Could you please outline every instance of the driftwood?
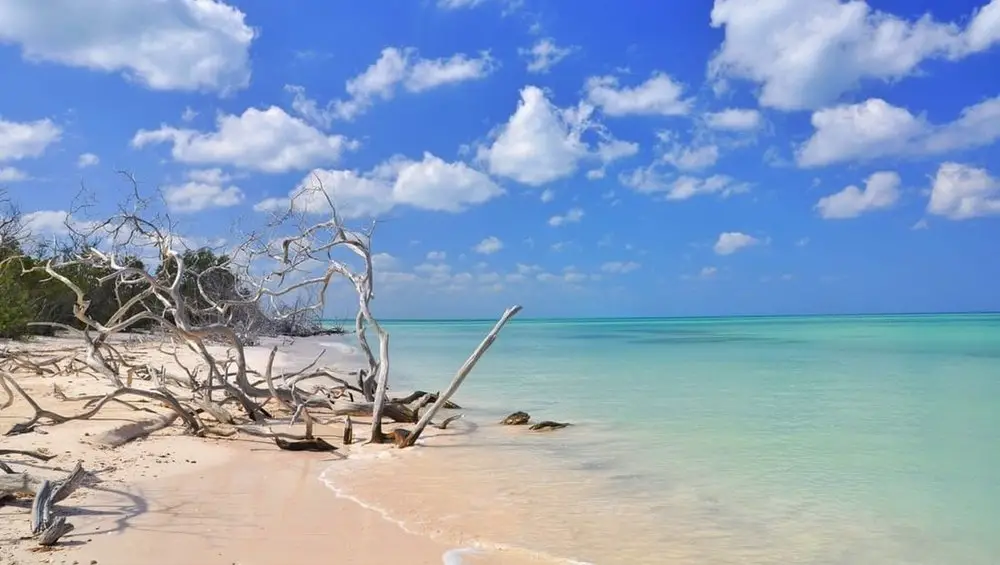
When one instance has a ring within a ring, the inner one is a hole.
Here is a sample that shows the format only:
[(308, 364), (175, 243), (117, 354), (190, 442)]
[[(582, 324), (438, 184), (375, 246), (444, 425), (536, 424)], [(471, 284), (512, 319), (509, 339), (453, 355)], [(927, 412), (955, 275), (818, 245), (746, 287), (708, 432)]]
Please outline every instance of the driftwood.
[(56, 455), (49, 454), (36, 451), (32, 451), (12, 449), (0, 449), (0, 456), (7, 455), (21, 455), (45, 462), (46, 462), (56, 457)]
[[(417, 422), (417, 417), (413, 410), (403, 405), (392, 402), (383, 404), (382, 416), (398, 423), (413, 423)], [(337, 416), (348, 416), (361, 417), (372, 416), (374, 411), (374, 405), (370, 403), (357, 402), (359, 403), (347, 403), (343, 405), (335, 406), (332, 411), (332, 415)]]
[(170, 413), (151, 418), (123, 424), (95, 436), (91, 439), (91, 443), (103, 447), (118, 447), (136, 439), (144, 437), (154, 432), (171, 426), (178, 418), (178, 413)]
[[(433, 402), (437, 401), (439, 394), (437, 393), (430, 393), (418, 390), (404, 397), (393, 399), (390, 401), (402, 404), (409, 404), (417, 400), (420, 400), (425, 397), (429, 397), (429, 402)], [(451, 401), (447, 401), (443, 407), (447, 409), (461, 409), (461, 406)]]
[(73, 529), (72, 524), (67, 523), (65, 517), (56, 515), (54, 505), (71, 495), (82, 483), (87, 474), (83, 469), (82, 464), (78, 462), (71, 473), (65, 479), (55, 482), (39, 478), (27, 473), (0, 475), (0, 497), (33, 495), (31, 522), (31, 533), (42, 546), (54, 545), (61, 537)]
[(345, 445), (351, 445), (353, 442), (353, 425), (351, 417), (347, 416), (342, 440)]
[(457, 390), (482, 356), (486, 352), (496, 339), (500, 331), (508, 321), (523, 308), (518, 305), (507, 309), (492, 329), (459, 370), (445, 391), (424, 415), (405, 439), (397, 443), (397, 447), (408, 447), (413, 445), (434, 416)]
[(457, 414), (447, 418), (440, 423), (435, 426), (442, 430), (447, 429), (448, 425), (453, 422), (464, 417), (464, 414)]
[(500, 424), (507, 425), (523, 425), (528, 423), (530, 419), (530, 415), (527, 413), (522, 411), (518, 411), (509, 415), (502, 420)]
[(323, 439), (319, 437), (290, 441), (275, 437), (274, 441), (279, 449), (287, 451), (301, 451), (328, 452), (337, 450), (337, 448)]

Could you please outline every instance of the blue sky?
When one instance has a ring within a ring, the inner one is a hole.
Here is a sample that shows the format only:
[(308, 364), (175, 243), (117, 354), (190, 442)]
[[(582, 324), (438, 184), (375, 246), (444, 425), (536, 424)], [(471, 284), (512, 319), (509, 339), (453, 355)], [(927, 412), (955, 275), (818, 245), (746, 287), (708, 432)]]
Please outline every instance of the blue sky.
[[(0, 0), (0, 183), (27, 213), (36, 235), (57, 235), (82, 183), (96, 196), (93, 214), (111, 210), (129, 191), (113, 171), (130, 169), (146, 190), (160, 189), (182, 233), (192, 241), (217, 242), (263, 222), (302, 184), (319, 177), (352, 223), (377, 218), (377, 313), (387, 317), (494, 316), (510, 303), (523, 303), (529, 316), (700, 315), (998, 310), (1000, 268), (1000, 1), (717, 0), (713, 2), (564, 2), (536, 0), (431, 0), (358, 2), (231, 0)], [(328, 313), (348, 315), (354, 306), (337, 298)]]

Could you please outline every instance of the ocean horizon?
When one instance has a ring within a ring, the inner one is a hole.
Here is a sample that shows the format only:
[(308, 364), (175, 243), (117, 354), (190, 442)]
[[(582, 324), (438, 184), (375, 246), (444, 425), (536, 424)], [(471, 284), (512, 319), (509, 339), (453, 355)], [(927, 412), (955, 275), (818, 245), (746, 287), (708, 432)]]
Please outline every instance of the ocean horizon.
[[(1000, 315), (993, 313), (580, 319), (521, 319), (507, 326), (455, 397), (477, 429), (469, 437), (470, 460), (492, 460), (487, 469), (460, 464), (463, 475), (496, 489), (509, 513), (531, 508), (532, 519), (549, 527), (482, 533), (493, 541), (593, 563), (741, 563), (995, 565), (1000, 549), (1000, 410)], [(392, 390), (441, 390), (495, 320), (384, 321), (392, 337)], [(524, 409), (536, 420), (568, 421), (576, 425), (548, 434), (531, 434), (496, 425), (503, 414)], [(428, 530), (447, 529), (445, 516), (419, 518)], [(455, 508), (465, 524), (476, 522), (476, 509)]]
[[(510, 324), (529, 322), (597, 322), (618, 320), (681, 321), (686, 320), (753, 319), (838, 318), (893, 317), (957, 316), (1000, 315), (1000, 311), (985, 310), (983, 311), (926, 311), (880, 312), (816, 313), (762, 314), (709, 315), (674, 316), (670, 315), (640, 316), (625, 315), (621, 316), (535, 316), (520, 314), (509, 322)], [(391, 324), (406, 323), (495, 322), (503, 312), (498, 311), (496, 317), (479, 317), (457, 318), (453, 317), (431, 318), (378, 318), (381, 323)], [(324, 324), (338, 323), (353, 328), (354, 318), (321, 318)]]

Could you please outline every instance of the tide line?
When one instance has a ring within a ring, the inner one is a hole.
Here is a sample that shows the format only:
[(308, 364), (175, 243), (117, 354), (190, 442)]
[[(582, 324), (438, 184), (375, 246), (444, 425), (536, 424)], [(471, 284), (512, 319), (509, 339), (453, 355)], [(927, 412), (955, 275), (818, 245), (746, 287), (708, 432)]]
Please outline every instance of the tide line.
[[(451, 549), (442, 554), (442, 565), (460, 565), (464, 564), (463, 555), (472, 555), (487, 551), (505, 551), (522, 553), (535, 558), (545, 559), (569, 565), (596, 565), (589, 562), (555, 556), (544, 552), (507, 544), (473, 540), (470, 546)], [(365, 501), (353, 495), (336, 485), (332, 477), (327, 475), (339, 465), (343, 465), (343, 462), (332, 464), (323, 471), (318, 478), (338, 498), (348, 500), (366, 509), (376, 513), (383, 519), (397, 526), (405, 532), (439, 541), (439, 537), (430, 533), (413, 529), (404, 521), (395, 517), (383, 508)]]

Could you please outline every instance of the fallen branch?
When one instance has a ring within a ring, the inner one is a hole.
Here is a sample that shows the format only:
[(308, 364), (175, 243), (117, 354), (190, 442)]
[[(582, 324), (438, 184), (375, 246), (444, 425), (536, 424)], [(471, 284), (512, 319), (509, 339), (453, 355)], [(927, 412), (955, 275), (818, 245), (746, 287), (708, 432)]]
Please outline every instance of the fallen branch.
[(321, 438), (317, 437), (293, 441), (287, 441), (281, 438), (275, 437), (274, 442), (281, 450), (292, 451), (301, 451), (328, 452), (337, 450), (337, 448)]
[[(410, 394), (405, 397), (393, 399), (390, 401), (402, 404), (409, 404), (424, 397), (429, 397), (429, 402), (434, 402), (438, 400), (439, 394), (437, 393), (430, 393), (418, 390)], [(461, 406), (448, 400), (445, 404), (444, 408), (449, 409), (461, 409)]]
[(437, 429), (446, 430), (448, 426), (451, 422), (455, 421), (464, 417), (464, 414), (457, 414), (447, 418), (440, 423), (436, 425)]
[(0, 449), (0, 456), (7, 455), (23, 455), (41, 461), (46, 462), (56, 457), (56, 455), (47, 454), (35, 451), (20, 450), (14, 449)]
[(55, 516), (54, 504), (66, 498), (80, 486), (85, 475), (82, 464), (78, 462), (72, 473), (65, 479), (56, 483), (44, 480), (36, 493), (32, 506), (31, 529), (33, 535), (37, 538), (40, 545), (45, 546), (55, 545), (62, 536), (74, 529), (73, 525), (66, 522), (65, 516)]
[(201, 425), (191, 412), (186, 410), (174, 396), (163, 390), (157, 392), (125, 387), (118, 388), (104, 396), (89, 410), (74, 416), (64, 416), (42, 408), (22, 387), (9, 375), (0, 372), (0, 380), (5, 380), (34, 409), (34, 416), (26, 422), (16, 424), (4, 435), (14, 435), (28, 431), (42, 419), (46, 419), (55, 425), (77, 420), (85, 420), (94, 416), (102, 409), (104, 405), (122, 395), (132, 395), (158, 401), (170, 408), (185, 421), (191, 431), (197, 432), (201, 429)]
[(136, 439), (147, 436), (156, 431), (169, 427), (178, 419), (179, 415), (175, 411), (168, 414), (162, 414), (156, 417), (126, 423), (97, 435), (90, 442), (96, 445), (111, 448), (118, 447)]
[(520, 304), (507, 309), (492, 329), (459, 370), (446, 390), (426, 412), (407, 437), (397, 443), (398, 447), (408, 447), (413, 445), (434, 416), (457, 390), (476, 364), (497, 338), (500, 331), (508, 321), (522, 309)]

